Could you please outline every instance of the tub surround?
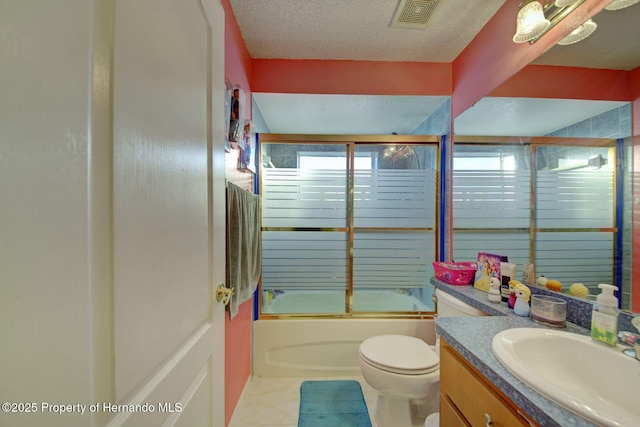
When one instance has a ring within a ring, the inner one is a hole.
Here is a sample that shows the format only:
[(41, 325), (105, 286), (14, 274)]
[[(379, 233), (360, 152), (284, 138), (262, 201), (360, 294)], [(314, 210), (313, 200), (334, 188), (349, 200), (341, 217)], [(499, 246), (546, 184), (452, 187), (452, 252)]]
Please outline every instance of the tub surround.
[[(261, 299), (262, 307), (261, 314), (269, 315), (292, 314), (318, 314), (345, 313), (345, 290), (288, 290), (286, 291), (277, 291), (271, 299), (267, 296)], [(417, 297), (408, 292), (389, 290), (365, 289), (354, 292), (353, 307), (354, 312), (398, 312), (433, 311), (433, 305), (427, 306)], [(271, 291), (262, 291), (264, 295)]]
[[(595, 425), (548, 399), (519, 380), (506, 369), (493, 354), (491, 344), (493, 337), (502, 330), (521, 327), (528, 327), (549, 329), (525, 317), (516, 316), (504, 303), (496, 304), (489, 301), (486, 293), (469, 286), (451, 286), (432, 277), (431, 282), (435, 287), (447, 292), (469, 304), (492, 315), (488, 317), (458, 318), (436, 318), (436, 331), (445, 341), (518, 406), (537, 424), (547, 426), (591, 426)], [(568, 321), (565, 331), (587, 335), (590, 330)], [(591, 303), (578, 301), (572, 298), (572, 303), (568, 307), (568, 319), (574, 302), (587, 304), (589, 308), (589, 318)]]
[(313, 377), (355, 377), (361, 375), (359, 363), (359, 346), (366, 339), (377, 335), (396, 334), (417, 337), (429, 344), (436, 344), (434, 318), (381, 319), (377, 318), (358, 319), (354, 318), (338, 319), (301, 319), (262, 319), (253, 322), (253, 377), (277, 378), (296, 377), (308, 378)]

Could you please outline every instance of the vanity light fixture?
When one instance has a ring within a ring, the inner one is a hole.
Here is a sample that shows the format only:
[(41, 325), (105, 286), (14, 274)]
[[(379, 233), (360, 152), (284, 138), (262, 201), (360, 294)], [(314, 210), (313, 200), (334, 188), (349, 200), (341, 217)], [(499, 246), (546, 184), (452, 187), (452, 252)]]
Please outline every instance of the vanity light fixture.
[(521, 3), (517, 18), (517, 31), (513, 38), (514, 43), (521, 43), (529, 41), (540, 36), (545, 33), (550, 26), (550, 21), (545, 17), (542, 4), (537, 1), (530, 1), (526, 3)]
[(577, 2), (577, 0), (555, 0), (555, 6), (560, 8), (563, 7), (570, 6)]
[(607, 10), (617, 10), (625, 8), (633, 5), (639, 2), (640, 2), (640, 0), (613, 0), (609, 5), (604, 8)]
[[(523, 0), (519, 7), (519, 11), (517, 17), (517, 29), (512, 41), (516, 43), (522, 43), (527, 42), (533, 44), (548, 31), (565, 18), (579, 6), (584, 0)], [(640, 0), (625, 0), (628, 1), (640, 1)]]
[(573, 44), (585, 39), (593, 33), (597, 29), (597, 24), (593, 20), (589, 19), (587, 21), (578, 27), (561, 40), (556, 43), (559, 45), (568, 45)]

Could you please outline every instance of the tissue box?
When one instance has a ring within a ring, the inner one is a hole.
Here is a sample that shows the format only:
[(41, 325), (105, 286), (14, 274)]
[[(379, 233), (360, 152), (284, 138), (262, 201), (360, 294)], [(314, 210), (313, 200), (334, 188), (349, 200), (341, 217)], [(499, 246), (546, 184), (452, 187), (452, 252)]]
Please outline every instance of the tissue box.
[(477, 267), (476, 262), (432, 262), (436, 278), (452, 285), (470, 285), (474, 279)]

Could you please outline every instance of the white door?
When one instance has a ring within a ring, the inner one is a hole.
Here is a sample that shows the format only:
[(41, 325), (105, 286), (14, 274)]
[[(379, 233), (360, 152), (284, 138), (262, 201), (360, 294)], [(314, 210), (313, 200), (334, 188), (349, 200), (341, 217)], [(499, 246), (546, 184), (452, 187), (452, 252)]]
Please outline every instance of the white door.
[[(224, 426), (224, 306), (215, 301), (215, 285), (225, 280), (225, 258), (223, 105), (224, 101), (223, 10), (218, 0), (123, 0), (115, 2), (113, 88), (114, 155), (113, 162), (114, 385), (114, 403), (135, 410), (122, 412), (118, 406), (109, 425), (146, 426), (174, 425), (193, 426)], [(153, 411), (144, 411), (145, 403)]]
[(0, 255), (0, 402), (7, 402), (0, 412), (0, 427), (166, 426), (224, 426), (224, 307), (214, 301), (214, 285), (224, 280), (225, 249), (224, 192), (224, 16), (219, 0), (156, 0), (24, 1), (0, 0)]

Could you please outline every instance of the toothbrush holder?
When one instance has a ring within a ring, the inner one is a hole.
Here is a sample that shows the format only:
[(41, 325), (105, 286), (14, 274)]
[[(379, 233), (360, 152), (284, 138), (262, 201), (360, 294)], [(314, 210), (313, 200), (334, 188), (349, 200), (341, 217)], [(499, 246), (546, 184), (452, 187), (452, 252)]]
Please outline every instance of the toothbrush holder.
[(531, 319), (538, 323), (548, 326), (559, 328), (563, 328), (566, 327), (566, 322), (567, 304), (565, 300), (558, 298), (545, 295), (532, 295), (531, 302)]

